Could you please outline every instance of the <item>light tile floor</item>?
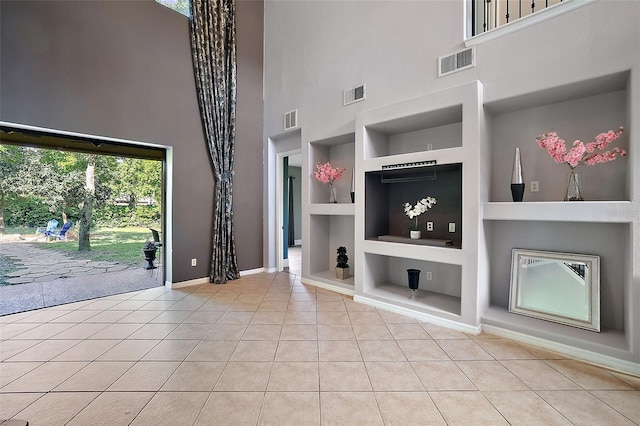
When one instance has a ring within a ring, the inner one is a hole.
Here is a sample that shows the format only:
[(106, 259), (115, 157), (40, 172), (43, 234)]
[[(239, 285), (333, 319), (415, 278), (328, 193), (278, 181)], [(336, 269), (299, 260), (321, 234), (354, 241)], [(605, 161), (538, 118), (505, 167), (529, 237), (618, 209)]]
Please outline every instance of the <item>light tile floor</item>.
[(298, 276), (281, 273), (248, 276), (225, 285), (202, 285), (179, 289), (157, 288), (0, 317), (0, 419), (25, 419), (32, 425), (353, 425), (508, 425), (640, 425), (640, 378), (605, 370), (540, 349), (489, 335), (471, 336), (359, 304), (339, 294), (299, 284)]

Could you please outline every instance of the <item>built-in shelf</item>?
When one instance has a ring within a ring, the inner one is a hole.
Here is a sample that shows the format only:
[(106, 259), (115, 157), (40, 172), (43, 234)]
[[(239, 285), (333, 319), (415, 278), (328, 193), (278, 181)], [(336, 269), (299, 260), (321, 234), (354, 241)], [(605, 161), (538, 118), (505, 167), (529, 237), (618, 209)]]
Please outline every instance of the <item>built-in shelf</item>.
[(592, 222), (625, 223), (634, 221), (634, 204), (628, 201), (585, 201), (581, 202), (491, 202), (483, 204), (483, 216), (485, 220), (546, 221), (571, 222)]
[(464, 261), (464, 256), (462, 251), (453, 247), (442, 247), (422, 245), (411, 245), (403, 243), (398, 243), (382, 241), (375, 239), (368, 239), (363, 242), (363, 248), (365, 253), (375, 254), (387, 256), (401, 256), (405, 258), (418, 260), (423, 259), (427, 259), (430, 261), (449, 264), (462, 265)]
[(444, 314), (449, 320), (459, 320), (459, 316), (461, 311), (461, 298), (426, 290), (418, 289), (416, 299), (412, 301), (409, 297), (411, 292), (408, 286), (404, 286), (393, 284), (383, 284), (364, 292), (363, 296), (382, 301), (382, 302), (396, 304), (414, 310), (425, 313), (434, 314)]
[(310, 284), (349, 295), (354, 295), (354, 279), (353, 275), (346, 279), (342, 280), (337, 278), (334, 270), (326, 270), (324, 271), (320, 271), (310, 274), (308, 278), (303, 278), (302, 282), (306, 284)]
[(378, 242), (379, 241), (393, 242), (416, 245), (423, 246), (430, 246), (441, 247), (454, 248), (453, 242), (452, 240), (438, 239), (421, 238), (413, 239), (408, 237), (392, 235), (382, 235), (377, 238)]
[(551, 342), (574, 346), (582, 349), (617, 357), (627, 358), (629, 354), (629, 348), (625, 332), (621, 330), (612, 330), (602, 329), (601, 333), (568, 326), (512, 313), (505, 307), (492, 305), (482, 314), (482, 323), (487, 325), (514, 332), (523, 334)]
[(334, 215), (353, 216), (355, 213), (355, 204), (345, 203), (336, 203), (332, 204), (328, 203), (323, 204), (321, 203), (314, 203), (309, 206), (309, 210), (310, 214), (315, 215)]
[(311, 177), (310, 184), (310, 204), (321, 204), (329, 202), (329, 186), (315, 179), (313, 174), (316, 170), (316, 164), (330, 162), (332, 167), (344, 169), (342, 177), (334, 182), (334, 186), (339, 204), (350, 203), (350, 193), (352, 176), (354, 169), (354, 154), (355, 143), (354, 141), (355, 135), (353, 133), (310, 142), (308, 151)]

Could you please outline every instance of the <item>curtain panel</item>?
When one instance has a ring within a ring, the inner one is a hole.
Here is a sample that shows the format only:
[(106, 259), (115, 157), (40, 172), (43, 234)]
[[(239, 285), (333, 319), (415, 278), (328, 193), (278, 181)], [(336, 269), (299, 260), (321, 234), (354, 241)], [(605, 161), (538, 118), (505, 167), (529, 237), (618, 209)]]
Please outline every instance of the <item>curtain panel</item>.
[(196, 88), (204, 133), (210, 156), (215, 179), (215, 205), (212, 234), (212, 250), (210, 282), (222, 283), (239, 278), (233, 228), (232, 190), (235, 142), (236, 106), (236, 69), (235, 0), (190, 0), (190, 35)]

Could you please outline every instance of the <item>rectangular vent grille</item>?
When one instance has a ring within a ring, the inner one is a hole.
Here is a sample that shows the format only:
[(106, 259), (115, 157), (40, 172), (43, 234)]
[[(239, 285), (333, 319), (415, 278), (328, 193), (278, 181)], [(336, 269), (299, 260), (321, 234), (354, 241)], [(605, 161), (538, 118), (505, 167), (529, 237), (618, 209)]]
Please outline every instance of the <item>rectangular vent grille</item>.
[(344, 93), (344, 105), (348, 105), (356, 102), (364, 100), (366, 97), (366, 88), (364, 84), (359, 86), (345, 90)]
[(291, 111), (284, 114), (284, 130), (288, 130), (293, 129), (297, 127), (297, 109), (292, 111)]
[(445, 56), (439, 57), (439, 77), (455, 72), (473, 67), (475, 66), (475, 55), (474, 48), (473, 47)]

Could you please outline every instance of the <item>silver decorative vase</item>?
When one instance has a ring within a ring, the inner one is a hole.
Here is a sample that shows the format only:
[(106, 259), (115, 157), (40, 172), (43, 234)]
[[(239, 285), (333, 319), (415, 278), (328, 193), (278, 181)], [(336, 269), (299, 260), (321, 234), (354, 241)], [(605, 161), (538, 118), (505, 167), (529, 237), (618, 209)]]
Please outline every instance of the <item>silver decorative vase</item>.
[(350, 188), (350, 192), (351, 202), (354, 203), (355, 201), (355, 172), (353, 167), (352, 170), (352, 176)]
[(512, 171), (511, 190), (513, 202), (522, 202), (524, 194), (525, 189), (525, 185), (522, 174), (522, 169), (520, 152), (519, 147), (515, 147), (514, 161)]

